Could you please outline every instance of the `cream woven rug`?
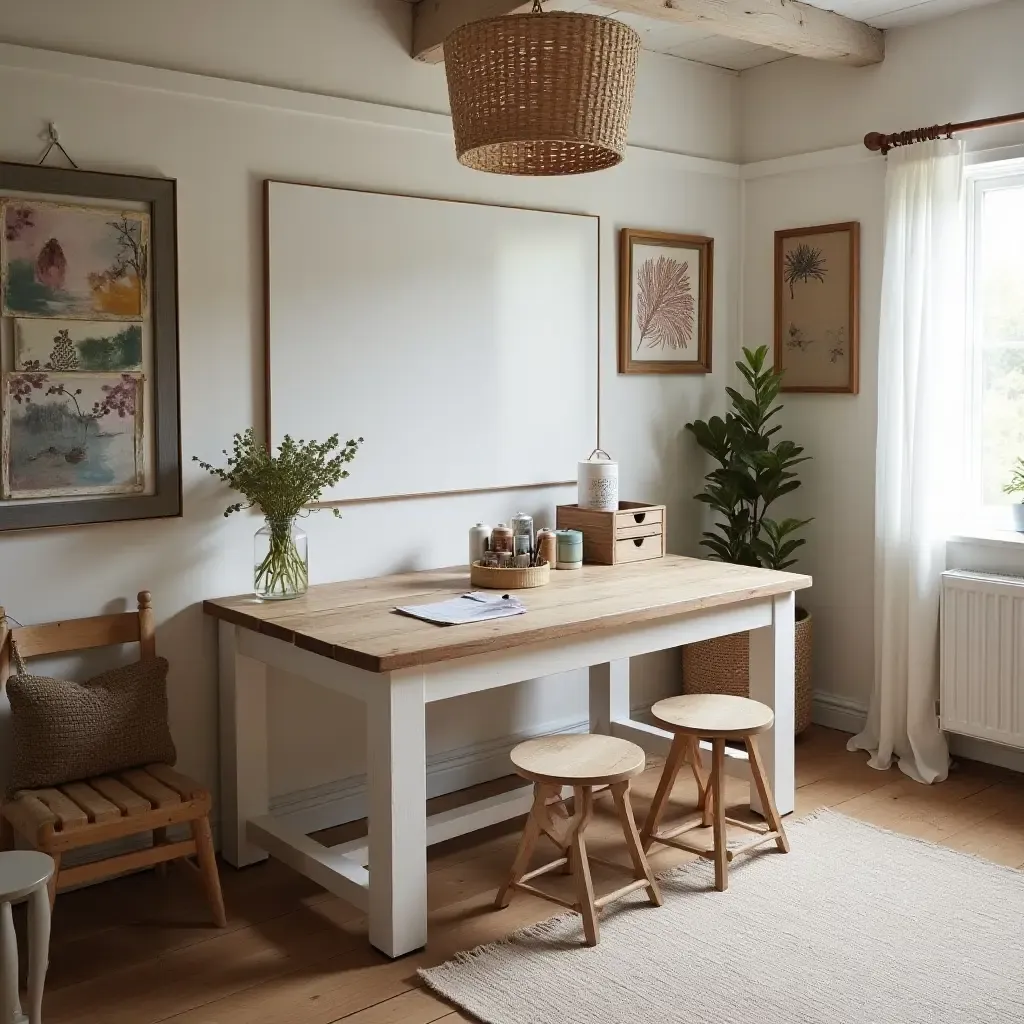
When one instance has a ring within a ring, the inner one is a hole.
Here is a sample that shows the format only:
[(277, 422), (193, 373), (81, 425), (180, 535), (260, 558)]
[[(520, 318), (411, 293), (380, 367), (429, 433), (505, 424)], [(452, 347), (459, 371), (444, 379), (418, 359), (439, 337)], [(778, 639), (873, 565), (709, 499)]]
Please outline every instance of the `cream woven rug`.
[(431, 988), (488, 1024), (714, 1024), (760, 1022), (774, 1024), (1008, 1024), (1024, 1022), (1024, 874), (922, 841), (904, 838), (827, 810), (787, 825), (793, 853), (761, 852), (734, 862), (727, 893), (710, 892), (714, 869), (704, 860), (687, 864), (662, 876), (663, 908), (652, 908), (639, 893), (610, 906), (602, 916), (601, 943), (595, 948), (583, 947), (579, 916), (565, 914), (420, 973)]

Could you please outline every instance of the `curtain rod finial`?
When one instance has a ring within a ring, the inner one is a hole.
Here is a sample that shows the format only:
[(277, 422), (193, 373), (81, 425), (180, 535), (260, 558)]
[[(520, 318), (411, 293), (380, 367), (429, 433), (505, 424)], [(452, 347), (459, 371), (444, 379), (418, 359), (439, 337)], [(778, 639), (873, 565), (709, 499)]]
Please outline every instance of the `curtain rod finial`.
[(864, 136), (863, 143), (868, 150), (875, 151), (882, 151), (885, 144), (885, 136), (878, 132), (871, 132)]

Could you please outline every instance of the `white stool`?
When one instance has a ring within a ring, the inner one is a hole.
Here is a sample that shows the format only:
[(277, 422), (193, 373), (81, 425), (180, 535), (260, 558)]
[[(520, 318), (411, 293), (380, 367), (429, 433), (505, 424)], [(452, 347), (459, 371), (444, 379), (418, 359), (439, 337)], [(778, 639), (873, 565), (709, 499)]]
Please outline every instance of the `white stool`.
[[(41, 1024), (41, 1012), (45, 975), (47, 970), (50, 929), (50, 909), (48, 883), (54, 872), (54, 861), (49, 855), (33, 851), (0, 852), (0, 980), (0, 1024), (21, 1024), (27, 1019), (30, 1024)], [(19, 997), (17, 942), (13, 924), (12, 903), (28, 898), (29, 902), (29, 934), (28, 1019), (22, 1014)]]

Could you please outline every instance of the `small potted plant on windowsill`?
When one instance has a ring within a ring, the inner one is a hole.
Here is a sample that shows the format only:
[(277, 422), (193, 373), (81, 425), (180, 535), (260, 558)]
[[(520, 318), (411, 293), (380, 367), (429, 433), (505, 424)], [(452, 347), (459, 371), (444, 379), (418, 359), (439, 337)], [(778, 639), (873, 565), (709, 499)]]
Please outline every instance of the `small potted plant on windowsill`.
[(1024, 533), (1024, 458), (1018, 458), (1014, 467), (1010, 481), (1003, 488), (1004, 493), (1018, 498), (1011, 507), (1012, 511), (1014, 528), (1018, 532)]
[[(790, 441), (773, 439), (781, 427), (772, 421), (782, 407), (777, 401), (784, 374), (764, 365), (769, 348), (763, 346), (754, 351), (744, 348), (744, 360), (735, 363), (748, 386), (748, 396), (727, 387), (732, 410), (724, 416), (685, 424), (698, 443), (714, 459), (716, 466), (706, 477), (705, 490), (695, 498), (710, 506), (721, 517), (700, 541), (717, 560), (778, 570), (794, 565), (793, 553), (806, 542), (796, 535), (811, 519), (770, 519), (767, 509), (779, 498), (801, 486), (794, 467), (808, 459), (802, 447)], [(683, 649), (684, 693), (728, 693), (746, 696), (749, 692), (749, 634), (741, 633), (689, 645)], [(796, 608), (796, 732), (800, 732), (810, 724), (813, 693), (811, 674), (811, 617), (807, 609)]]

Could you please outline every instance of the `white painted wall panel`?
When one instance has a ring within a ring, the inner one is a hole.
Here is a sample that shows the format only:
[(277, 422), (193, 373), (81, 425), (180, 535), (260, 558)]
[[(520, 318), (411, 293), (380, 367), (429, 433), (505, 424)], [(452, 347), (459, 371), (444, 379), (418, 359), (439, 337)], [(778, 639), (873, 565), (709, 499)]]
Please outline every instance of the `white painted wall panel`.
[(597, 217), (275, 182), (267, 183), (270, 427), (274, 445), (284, 438), (365, 437), (353, 474), (322, 495), (324, 501), (518, 487), (572, 481), (576, 463), (597, 447), (599, 224)]

